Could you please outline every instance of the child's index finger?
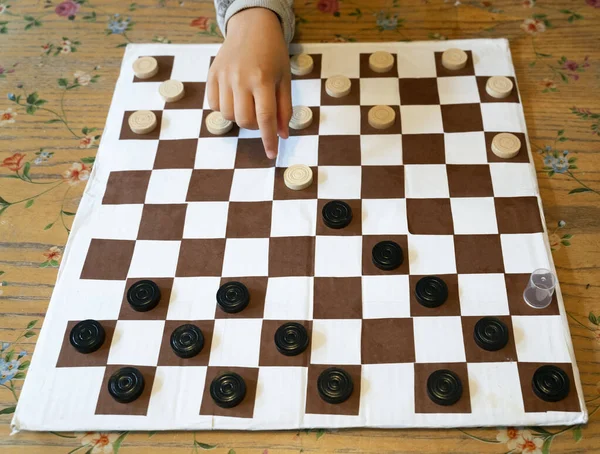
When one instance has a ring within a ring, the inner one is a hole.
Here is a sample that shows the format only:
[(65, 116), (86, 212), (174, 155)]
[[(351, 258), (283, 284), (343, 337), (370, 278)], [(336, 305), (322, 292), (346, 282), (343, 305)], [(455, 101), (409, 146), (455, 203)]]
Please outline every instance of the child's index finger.
[(277, 124), (277, 108), (275, 92), (275, 86), (270, 87), (262, 87), (254, 91), (254, 98), (256, 109), (256, 117), (267, 156), (273, 160), (277, 155), (278, 147)]

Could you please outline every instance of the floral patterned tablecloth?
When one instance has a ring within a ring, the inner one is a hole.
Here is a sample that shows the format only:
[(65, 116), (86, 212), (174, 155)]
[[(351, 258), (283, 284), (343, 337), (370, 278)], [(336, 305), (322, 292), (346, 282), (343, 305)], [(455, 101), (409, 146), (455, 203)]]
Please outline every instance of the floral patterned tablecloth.
[(243, 433), (21, 433), (9, 438), (9, 424), (49, 300), (64, 247), (100, 141), (124, 46), (131, 42), (194, 43), (222, 41), (211, 0), (128, 0), (0, 0), (0, 341), (0, 430), (4, 436), (0, 446), (10, 452), (198, 452), (204, 450), (233, 454), (324, 451), (363, 452), (396, 452), (417, 451), (521, 453), (574, 452), (600, 451), (600, 283), (600, 0), (500, 0), (496, 1), (392, 0), (296, 0), (297, 42), (401, 41), (499, 37), (509, 37), (533, 149), (537, 152), (536, 167), (555, 261), (563, 292), (590, 417), (589, 425), (546, 429), (537, 427), (432, 431), (421, 430), (391, 431), (362, 430)]

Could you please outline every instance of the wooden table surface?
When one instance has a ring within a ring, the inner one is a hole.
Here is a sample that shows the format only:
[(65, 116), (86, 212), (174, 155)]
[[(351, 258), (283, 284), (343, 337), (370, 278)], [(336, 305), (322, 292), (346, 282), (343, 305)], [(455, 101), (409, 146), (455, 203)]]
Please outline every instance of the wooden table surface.
[(212, 0), (126, 0), (0, 0), (0, 283), (0, 414), (0, 451), (14, 453), (196, 452), (211, 449), (218, 453), (347, 452), (530, 452), (600, 452), (600, 301), (600, 0), (449, 1), (439, 0), (296, 0), (297, 27), (296, 42), (385, 41), (502, 37), (509, 37), (533, 149), (546, 219), (569, 320), (590, 417), (589, 425), (559, 428), (412, 430), (355, 430), (295, 432), (213, 432), (80, 434), (76, 433), (22, 433), (9, 437), (9, 425), (53, 288), (62, 252), (96, 153), (126, 42), (211, 43), (222, 39), (215, 22)]

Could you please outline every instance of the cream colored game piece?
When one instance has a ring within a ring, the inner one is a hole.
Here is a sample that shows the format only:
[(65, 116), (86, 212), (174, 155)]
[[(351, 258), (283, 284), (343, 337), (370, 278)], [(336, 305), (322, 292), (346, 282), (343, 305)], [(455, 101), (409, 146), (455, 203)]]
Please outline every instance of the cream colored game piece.
[(520, 150), (522, 145), (520, 139), (516, 135), (509, 133), (499, 133), (494, 136), (492, 141), (491, 148), (494, 154), (499, 157), (505, 159), (509, 159), (514, 157), (518, 154)]
[(339, 75), (329, 77), (326, 81), (326, 91), (328, 95), (332, 97), (339, 98), (343, 97), (349, 94), (351, 89), (351, 82), (349, 78), (345, 76)]
[(451, 48), (443, 52), (442, 57), (442, 64), (446, 69), (451, 70), (457, 70), (461, 69), (465, 67), (468, 59), (468, 55), (463, 50), (455, 48)]
[(297, 164), (289, 166), (285, 171), (284, 174), (284, 180), (285, 184), (289, 189), (294, 190), (300, 190), (308, 188), (312, 184), (313, 178), (313, 173), (311, 168), (303, 164)]
[(291, 119), (289, 123), (289, 127), (296, 130), (301, 130), (309, 127), (312, 123), (313, 119), (313, 115), (312, 111), (309, 107), (303, 106), (293, 106), (293, 113)]
[(214, 111), (209, 114), (206, 118), (206, 126), (209, 132), (214, 135), (223, 135), (227, 133), (231, 130), (233, 126), (233, 122), (226, 120), (220, 112)]
[(151, 132), (156, 128), (157, 124), (157, 120), (156, 116), (152, 111), (146, 110), (140, 110), (133, 113), (129, 116), (128, 123), (132, 131), (136, 134), (147, 134)]
[(488, 79), (486, 86), (486, 92), (491, 96), (495, 98), (504, 98), (508, 97), (511, 93), (513, 89), (513, 85), (512, 81), (508, 78), (503, 76), (493, 76)]
[(384, 51), (377, 51), (370, 55), (369, 60), (369, 66), (371, 70), (377, 73), (385, 73), (389, 71), (393, 68), (394, 62), (394, 58), (392, 54), (388, 52)]
[(308, 74), (312, 72), (314, 65), (313, 58), (307, 54), (304, 53), (292, 56), (291, 61), (291, 70), (292, 74), (299, 76), (303, 76)]
[(378, 105), (371, 108), (368, 113), (368, 122), (371, 127), (382, 130), (391, 127), (395, 122), (396, 113), (392, 108), (386, 105)]
[(154, 76), (158, 73), (159, 68), (157, 60), (153, 57), (139, 57), (133, 64), (133, 70), (137, 78), (142, 79), (148, 79)]
[(163, 99), (167, 102), (175, 102), (183, 98), (185, 94), (184, 86), (182, 82), (175, 80), (167, 80), (162, 83), (159, 87), (159, 93)]

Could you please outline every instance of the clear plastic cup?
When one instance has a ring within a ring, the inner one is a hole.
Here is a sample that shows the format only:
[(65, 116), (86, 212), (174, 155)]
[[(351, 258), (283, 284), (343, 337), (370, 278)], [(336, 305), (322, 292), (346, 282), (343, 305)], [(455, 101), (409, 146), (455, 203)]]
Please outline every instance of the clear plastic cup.
[(540, 309), (546, 308), (551, 302), (556, 286), (556, 279), (552, 272), (546, 269), (541, 268), (534, 271), (531, 275), (527, 286), (524, 291), (523, 296), (526, 303), (533, 308)]

